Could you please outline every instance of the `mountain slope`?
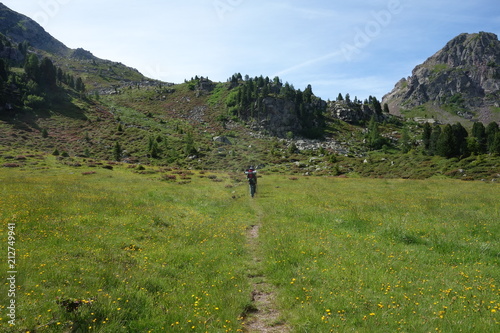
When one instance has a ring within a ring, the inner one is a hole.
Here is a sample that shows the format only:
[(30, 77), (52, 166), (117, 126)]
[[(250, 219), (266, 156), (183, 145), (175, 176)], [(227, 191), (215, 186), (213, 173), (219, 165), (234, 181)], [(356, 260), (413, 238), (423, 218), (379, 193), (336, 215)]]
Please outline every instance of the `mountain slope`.
[(113, 89), (118, 86), (128, 85), (150, 80), (136, 70), (120, 63), (102, 59), (96, 57), (90, 52), (80, 48), (76, 49), (71, 49), (56, 39), (43, 29), (40, 25), (30, 18), (12, 10), (0, 3), (0, 33), (7, 37), (13, 43), (23, 45), (27, 44), (31, 48), (29, 51), (36, 53), (39, 57), (47, 57), (53, 61), (56, 66), (63, 68), (70, 74), (81, 77), (89, 91)]
[(458, 120), (479, 120), (486, 123), (493, 120), (500, 121), (500, 115), (498, 111), (500, 97), (500, 42), (495, 34), (491, 33), (481, 32), (472, 34), (461, 34), (450, 41), (444, 47), (413, 70), (411, 76), (398, 82), (392, 91), (383, 97), (382, 102), (388, 104), (391, 111), (396, 114), (404, 114), (414, 115), (416, 114), (407, 112), (418, 108), (429, 116), (432, 115), (445, 123)]
[[(133, 164), (147, 164), (209, 169), (238, 169), (248, 164), (267, 165), (272, 171), (284, 171), (301, 174), (338, 175), (349, 173), (367, 176), (408, 177), (430, 177), (436, 172), (444, 172), (454, 168), (467, 169), (466, 164), (457, 166), (455, 160), (441, 166), (441, 157), (435, 155), (432, 162), (422, 154), (405, 154), (420, 151), (419, 144), (422, 128), (404, 123), (389, 115), (376, 98), (371, 97), (363, 102), (340, 94), (336, 101), (324, 101), (314, 95), (310, 84), (303, 91), (277, 77), (271, 79), (262, 76), (253, 78), (236, 73), (225, 82), (214, 82), (199, 76), (180, 84), (171, 84), (147, 79), (139, 72), (120, 63), (99, 59), (83, 49), (71, 50), (56, 41), (35, 22), (2, 6), (0, 30), (0, 166), (27, 166), (31, 161), (25, 157), (42, 153), (62, 154), (59, 161), (76, 166), (86, 163), (95, 166), (99, 160), (121, 161)], [(500, 174), (496, 157), (487, 157), (489, 165), (481, 164), (481, 175), (487, 178)], [(422, 169), (414, 166), (423, 163)]]
[(31, 19), (10, 9), (1, 3), (0, 4), (0, 33), (10, 37), (13, 42), (18, 43), (23, 43), (24, 41), (28, 41), (32, 47), (57, 55), (64, 56), (68, 56), (70, 53), (70, 49), (49, 34), (37, 23)]

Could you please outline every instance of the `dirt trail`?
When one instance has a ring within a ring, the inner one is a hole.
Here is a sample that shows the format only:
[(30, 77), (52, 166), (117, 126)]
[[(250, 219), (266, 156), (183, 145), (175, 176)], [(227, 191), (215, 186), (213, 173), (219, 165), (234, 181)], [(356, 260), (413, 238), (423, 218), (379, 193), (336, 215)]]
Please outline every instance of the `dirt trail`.
[(252, 302), (243, 315), (245, 318), (243, 323), (245, 332), (250, 333), (285, 333), (291, 331), (286, 324), (281, 318), (280, 314), (275, 305), (275, 297), (274, 286), (266, 282), (266, 278), (261, 269), (261, 258), (259, 252), (259, 241), (258, 241), (260, 225), (251, 225), (247, 231), (247, 242), (253, 258), (251, 269), (249, 276), (252, 281), (253, 287), (252, 296)]

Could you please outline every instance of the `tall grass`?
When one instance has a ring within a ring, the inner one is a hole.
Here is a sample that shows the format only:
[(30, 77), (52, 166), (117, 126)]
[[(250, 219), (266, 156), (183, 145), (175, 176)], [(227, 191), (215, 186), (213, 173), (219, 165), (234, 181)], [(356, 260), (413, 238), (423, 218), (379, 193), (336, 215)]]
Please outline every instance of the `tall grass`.
[[(117, 165), (113, 171), (100, 169), (93, 174), (84, 174), (86, 170), (52, 165), (47, 161), (48, 169), (24, 170), (0, 169), (0, 195), (2, 248), (6, 245), (6, 223), (16, 223), (17, 245), (17, 326), (9, 328), (2, 301), (0, 331), (74, 332), (230, 332), (243, 331), (241, 314), (251, 306), (252, 276), (255, 265), (254, 256), (260, 256), (259, 271), (273, 287), (282, 318), (297, 332), (493, 332), (498, 330), (500, 259), (498, 185), (480, 182), (382, 180), (300, 177), (294, 181), (285, 176), (263, 175), (256, 199), (249, 198), (246, 187), (227, 174), (186, 173), (182, 182), (162, 181), (161, 173), (138, 174)], [(246, 238), (248, 226), (259, 224), (258, 249), (252, 249)], [(1, 277), (7, 272), (5, 259), (0, 265)], [(2, 283), (0, 293), (5, 296), (7, 286)]]
[[(17, 223), (18, 319), (15, 329), (42, 332), (90, 331), (109, 332), (184, 331), (200, 332), (211, 331), (236, 331), (241, 325), (238, 319), (243, 309), (249, 302), (250, 287), (246, 278), (245, 266), (248, 261), (245, 244), (245, 229), (253, 222), (249, 210), (236, 205), (224, 183), (215, 183), (207, 178), (196, 180), (196, 186), (161, 182), (158, 175), (146, 176), (115, 168), (114, 172), (105, 170), (89, 175), (60, 171), (17, 172), (2, 170), (2, 194), (1, 203), (2, 235), (6, 235), (6, 223)], [(1, 316), (0, 330), (6, 329), (8, 317)], [(2, 260), (2, 275), (7, 271)], [(2, 288), (2, 296), (7, 292)]]
[(261, 201), (266, 214), (261, 233), (266, 251), (267, 273), (278, 287), (284, 319), (291, 323), (298, 332), (437, 332), (493, 332), (498, 330), (500, 245), (498, 241), (500, 215), (498, 203), (498, 186), (484, 183), (468, 183), (452, 181), (420, 181), (349, 179), (326, 179), (301, 178), (302, 186), (289, 182), (280, 182), (280, 191), (273, 191), (271, 200)]

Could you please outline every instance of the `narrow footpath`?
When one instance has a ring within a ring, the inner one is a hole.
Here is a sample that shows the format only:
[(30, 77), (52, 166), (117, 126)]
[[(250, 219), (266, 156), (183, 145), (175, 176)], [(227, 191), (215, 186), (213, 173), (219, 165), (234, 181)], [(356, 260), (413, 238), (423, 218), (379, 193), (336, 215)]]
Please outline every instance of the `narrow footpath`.
[[(247, 244), (252, 255), (252, 262), (250, 265), (249, 277), (252, 281), (253, 289), (251, 297), (252, 302), (243, 315), (244, 319), (243, 323), (245, 332), (250, 333), (285, 333), (291, 331), (283, 320), (275, 304), (275, 287), (266, 281), (262, 266), (262, 261), (259, 246), (259, 234), (260, 224), (255, 224), (250, 226), (247, 230)], [(260, 222), (262, 213), (256, 209), (259, 215), (258, 221)]]

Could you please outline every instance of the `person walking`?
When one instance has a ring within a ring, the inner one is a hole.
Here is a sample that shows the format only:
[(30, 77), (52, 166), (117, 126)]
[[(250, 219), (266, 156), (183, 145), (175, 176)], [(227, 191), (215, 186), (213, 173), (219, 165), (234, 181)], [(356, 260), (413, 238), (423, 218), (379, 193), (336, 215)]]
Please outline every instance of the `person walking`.
[(249, 166), (249, 167), (245, 172), (250, 189), (250, 193), (253, 198), (256, 193), (257, 183), (257, 172), (254, 168), (253, 166)]

